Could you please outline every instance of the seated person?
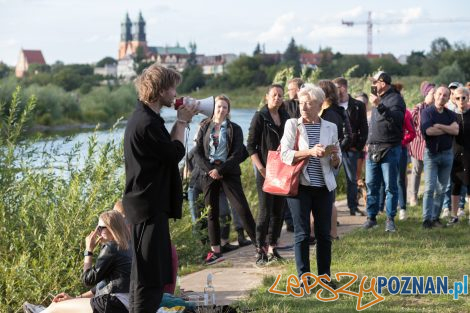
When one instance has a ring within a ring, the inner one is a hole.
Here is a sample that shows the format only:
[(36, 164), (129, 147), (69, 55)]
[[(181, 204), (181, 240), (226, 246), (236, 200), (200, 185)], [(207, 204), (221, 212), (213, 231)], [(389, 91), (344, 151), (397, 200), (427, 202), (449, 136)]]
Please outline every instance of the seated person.
[[(66, 313), (82, 312), (97, 313), (112, 312), (121, 313), (128, 312), (128, 301), (131, 265), (130, 235), (124, 219), (119, 212), (112, 210), (100, 214), (98, 225), (85, 239), (86, 246), (83, 270), (81, 279), (84, 284), (92, 289), (75, 297), (62, 293), (55, 296), (48, 308), (24, 302), (23, 309), (25, 313), (34, 313), (38, 312), (47, 313), (57, 312)], [(97, 244), (101, 244), (101, 249), (93, 266), (93, 252)]]

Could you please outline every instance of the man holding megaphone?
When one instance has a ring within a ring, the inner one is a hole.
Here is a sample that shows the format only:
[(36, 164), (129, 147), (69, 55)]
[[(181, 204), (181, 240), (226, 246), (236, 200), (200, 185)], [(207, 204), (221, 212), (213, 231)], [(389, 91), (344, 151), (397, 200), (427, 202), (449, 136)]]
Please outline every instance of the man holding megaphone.
[(181, 180), (177, 164), (185, 155), (184, 140), (185, 128), (192, 118), (199, 111), (197, 104), (185, 103), (177, 107), (177, 118), (169, 134), (159, 113), (163, 107), (171, 107), (175, 101), (177, 87), (182, 79), (179, 73), (153, 63), (138, 77), (135, 84), (139, 97), (135, 110), (128, 121), (124, 137), (124, 148), (126, 180), (123, 202), (126, 216), (133, 226), (131, 231), (133, 259), (132, 263), (129, 305), (131, 313), (144, 312), (156, 312), (162, 299), (164, 285), (173, 282), (172, 271), (172, 257), (168, 218), (181, 218), (183, 197)]

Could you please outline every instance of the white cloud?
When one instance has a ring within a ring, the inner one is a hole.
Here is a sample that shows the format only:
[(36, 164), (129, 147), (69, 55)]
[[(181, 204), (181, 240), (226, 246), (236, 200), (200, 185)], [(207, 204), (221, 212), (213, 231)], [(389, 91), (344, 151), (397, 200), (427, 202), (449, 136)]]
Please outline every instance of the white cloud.
[(354, 18), (363, 16), (364, 12), (364, 9), (361, 7), (363, 6), (358, 6), (349, 10), (340, 12), (334, 17), (343, 19), (346, 18)]
[(92, 35), (94, 36), (89, 37), (84, 40), (87, 43), (95, 43), (101, 41), (101, 37), (97, 35)]
[(0, 48), (11, 48), (17, 46), (19, 44), (17, 40), (11, 38), (6, 40), (0, 41)]
[(258, 41), (263, 42), (267, 42), (275, 40), (278, 41), (284, 39), (292, 34), (292, 25), (295, 25), (295, 14), (292, 12), (282, 15), (276, 19), (274, 23), (268, 31), (260, 33), (258, 36)]
[(254, 34), (252, 31), (244, 31), (246, 32), (238, 31), (232, 31), (234, 32), (229, 32), (224, 34), (225, 37), (235, 39), (248, 40), (253, 38)]

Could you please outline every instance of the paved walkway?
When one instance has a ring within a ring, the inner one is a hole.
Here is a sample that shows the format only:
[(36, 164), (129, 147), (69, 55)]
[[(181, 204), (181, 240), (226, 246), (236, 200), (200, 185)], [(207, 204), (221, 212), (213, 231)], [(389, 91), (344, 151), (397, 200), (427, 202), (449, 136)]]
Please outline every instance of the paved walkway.
[[(181, 288), (187, 291), (192, 291), (197, 295), (202, 295), (208, 273), (213, 273), (213, 284), (216, 292), (217, 304), (221, 305), (228, 304), (247, 296), (249, 291), (261, 285), (263, 277), (277, 273), (276, 268), (272, 266), (261, 268), (255, 267), (255, 248), (252, 246), (247, 246), (225, 254), (224, 253), (225, 261), (207, 267), (206, 269), (181, 277), (180, 282)], [(366, 217), (358, 216), (350, 216), (349, 211), (346, 204), (346, 200), (336, 202), (338, 213), (338, 220), (341, 224), (338, 228), (338, 234), (340, 238), (346, 233), (360, 226), (365, 221)], [(283, 228), (280, 239), (279, 246), (293, 245), (293, 233), (288, 232)], [(288, 259), (294, 259), (294, 251), (291, 249), (279, 251), (282, 256)], [(359, 208), (364, 211), (364, 205)]]

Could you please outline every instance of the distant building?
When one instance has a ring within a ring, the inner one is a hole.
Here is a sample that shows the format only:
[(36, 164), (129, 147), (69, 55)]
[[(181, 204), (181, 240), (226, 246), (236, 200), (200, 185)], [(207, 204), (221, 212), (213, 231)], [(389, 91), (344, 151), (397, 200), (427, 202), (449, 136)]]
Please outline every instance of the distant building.
[(409, 56), (410, 55), (400, 55), (397, 60), (399, 61), (397, 62), (403, 65), (407, 65), (407, 60)]
[(28, 69), (31, 64), (46, 64), (45, 60), (41, 51), (42, 50), (27, 50), (21, 49), (16, 67), (16, 77), (20, 78), (24, 76), (24, 73), (28, 71)]
[(203, 70), (203, 74), (208, 75), (220, 75), (224, 73), (227, 65), (231, 63), (237, 59), (237, 55), (233, 54), (222, 54), (220, 55), (208, 56), (200, 55), (196, 57), (197, 61), (197, 64), (201, 66)]
[(322, 54), (318, 53), (300, 53), (300, 62), (302, 69), (308, 68), (315, 69), (319, 66), (322, 60)]
[(131, 81), (136, 75), (136, 73), (134, 69), (134, 61), (132, 57), (128, 55), (128, 56), (125, 57), (119, 60), (118, 59), (117, 70), (117, 77), (126, 81)]
[(117, 75), (117, 64), (115, 63), (113, 64), (105, 64), (104, 67), (95, 67), (94, 70), (94, 74), (96, 75), (109, 76), (116, 77)]
[[(146, 38), (145, 26), (146, 24), (141, 12), (140, 12), (136, 21), (132, 23), (127, 13), (121, 24), (121, 35), (118, 54), (118, 61), (130, 57), (139, 57), (149, 61), (153, 61), (165, 66), (176, 69), (180, 72), (184, 70), (189, 54), (186, 48), (177, 45), (174, 47), (164, 46), (148, 46)], [(119, 64), (118, 67), (118, 75), (120, 75), (119, 70)]]

